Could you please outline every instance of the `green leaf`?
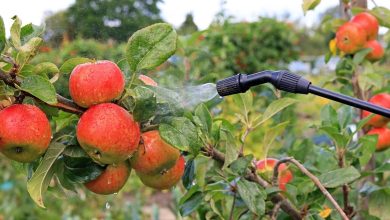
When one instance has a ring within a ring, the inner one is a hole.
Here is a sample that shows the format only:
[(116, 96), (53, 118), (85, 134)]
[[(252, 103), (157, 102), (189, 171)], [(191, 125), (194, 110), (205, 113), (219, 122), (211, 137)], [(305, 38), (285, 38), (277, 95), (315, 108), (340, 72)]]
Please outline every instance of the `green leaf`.
[(320, 0), (303, 0), (302, 7), (302, 8), (304, 12), (305, 15), (307, 11), (312, 10), (322, 1)]
[(38, 75), (47, 76), (53, 75), (60, 72), (59, 71), (58, 67), (53, 63), (49, 62), (43, 62), (36, 65), (35, 66), (33, 70), (33, 73)]
[(52, 105), (57, 103), (56, 92), (54, 86), (50, 83), (48, 79), (46, 79), (41, 76), (37, 75), (32, 76), (27, 77), (22, 81), (21, 86), (21, 91), (22, 90), (31, 94), (44, 102)]
[(199, 187), (192, 187), (181, 199), (179, 203), (179, 208), (180, 214), (184, 217), (189, 215), (193, 212), (196, 211), (199, 206), (203, 200), (203, 195), (199, 190), (198, 192)]
[(171, 25), (164, 23), (159, 23), (147, 27), (140, 30), (134, 33), (130, 38), (127, 44), (126, 53), (126, 57), (128, 62), (130, 66), (130, 70), (134, 72), (142, 70), (151, 69), (161, 64), (166, 61), (169, 57), (175, 53), (177, 46), (177, 36), (176, 32)]
[(385, 27), (390, 28), (390, 10), (388, 8), (384, 7), (374, 7), (371, 11), (371, 12), (378, 20), (380, 24), (380, 25)]
[(200, 120), (202, 124), (202, 128), (206, 135), (207, 135), (211, 134), (212, 126), (212, 120), (211, 115), (207, 107), (207, 106), (202, 103), (203, 104), (198, 105), (196, 109), (195, 110), (195, 116), (197, 116)]
[(234, 104), (235, 102), (236, 106), (242, 109), (242, 115), (247, 116), (251, 110), (253, 106), (253, 94), (251, 90), (248, 90), (248, 91), (244, 93), (240, 93), (239, 95), (233, 96)]
[(24, 44), (24, 43), (29, 41), (32, 38), (37, 37), (41, 37), (44, 32), (45, 28), (44, 26), (38, 26), (32, 24), (32, 23), (28, 23), (30, 24), (24, 25), (21, 29), (21, 43)]
[(26, 43), (22, 46), (21, 45), (20, 50), (26, 53), (28, 53), (29, 56), (34, 56), (36, 52), (40, 46), (43, 41), (43, 39), (38, 37), (33, 37), (35, 38), (32, 38)]
[(242, 199), (248, 207), (250, 211), (254, 213), (259, 216), (263, 215), (265, 211), (265, 192), (261, 190), (260, 189), (257, 185), (257, 184), (248, 181), (242, 178), (237, 182), (237, 185), (238, 191)]
[(382, 173), (390, 171), (390, 162), (388, 161), (387, 161), (379, 167), (374, 170), (375, 173)]
[(263, 140), (263, 151), (264, 155), (262, 156), (266, 157), (268, 153), (268, 151), (277, 137), (284, 131), (289, 123), (288, 121), (279, 124), (271, 128), (266, 130), (265, 133)]
[(63, 111), (59, 111), (58, 116), (54, 116), (53, 119), (53, 120), (55, 124), (55, 131), (56, 133), (70, 125), (75, 124), (77, 123), (79, 119), (75, 114), (69, 113)]
[(336, 111), (330, 104), (326, 105), (321, 109), (321, 113), (322, 125), (325, 126), (333, 127), (337, 129), (337, 131), (340, 131), (340, 124), (338, 119), (338, 115)]
[(353, 167), (348, 167), (346, 168), (342, 168), (325, 173), (319, 176), (319, 179), (322, 184), (327, 188), (335, 188), (351, 182), (359, 178), (360, 177), (360, 173)]
[(362, 137), (359, 139), (360, 146), (358, 149), (358, 150), (355, 155), (358, 156), (359, 162), (362, 167), (364, 167), (370, 160), (375, 152), (376, 148), (377, 138), (376, 136), (371, 136), (367, 135)]
[(245, 174), (248, 167), (250, 166), (253, 159), (253, 155), (250, 154), (239, 158), (231, 163), (229, 167), (231, 170), (233, 172), (240, 175), (244, 175)]
[(387, 189), (379, 190), (372, 193), (371, 194), (369, 198), (369, 211), (370, 215), (373, 215), (379, 218), (384, 220), (389, 219), (390, 213), (390, 209), (388, 208), (390, 205), (390, 191), (387, 187)]
[(72, 58), (65, 61), (59, 69), (60, 73), (65, 74), (70, 74), (75, 67), (80, 64), (91, 62), (93, 62), (94, 61), (88, 58), (78, 57), (75, 58)]
[(260, 121), (261, 122), (256, 123), (255, 127), (259, 126), (260, 125), (269, 119), (273, 116), (287, 107), (297, 102), (297, 100), (289, 98), (281, 98), (283, 99), (279, 99), (271, 103), (266, 109)]
[(221, 134), (220, 143), (219, 142), (220, 146), (225, 148), (225, 161), (223, 167), (223, 169), (225, 169), (233, 162), (237, 159), (239, 153), (238, 152), (237, 147), (235, 143), (234, 137), (232, 133), (228, 131), (222, 130), (220, 130), (220, 136)]
[(362, 49), (355, 53), (353, 59), (353, 63), (356, 65), (358, 65), (362, 63), (367, 55), (372, 51), (372, 48), (365, 48), (363, 49)]
[(55, 171), (53, 168), (54, 163), (66, 147), (62, 143), (51, 143), (43, 159), (34, 173), (31, 179), (27, 183), (27, 189), (31, 197), (38, 206), (45, 208), (43, 200), (43, 195), (47, 189)]
[(199, 152), (201, 145), (197, 132), (195, 125), (188, 119), (183, 117), (169, 118), (169, 124), (165, 123), (160, 124), (159, 129), (161, 137), (168, 143), (172, 145), (180, 150), (185, 151), (189, 151), (195, 155)]
[(337, 128), (329, 126), (323, 126), (319, 128), (319, 129), (324, 132), (333, 140), (336, 147), (341, 148), (345, 148), (348, 142), (348, 137), (340, 133)]
[(7, 97), (14, 95), (15, 89), (7, 85), (2, 81), (0, 79), (0, 99), (7, 99)]
[(157, 104), (156, 97), (155, 93), (146, 87), (140, 86), (139, 86), (134, 89), (134, 97), (133, 95), (134, 101), (133, 116), (136, 121), (141, 122), (147, 121), (149, 119), (154, 116), (157, 108)]
[(191, 188), (195, 177), (195, 168), (194, 159), (192, 158), (186, 162), (185, 170), (182, 178), (182, 182), (185, 188), (188, 190)]
[(5, 28), (3, 19), (0, 15), (0, 52), (1, 54), (4, 49), (6, 45), (6, 39)]
[(11, 27), (11, 31), (10, 29), (11, 35), (11, 41), (14, 47), (18, 49), (21, 45), (20, 33), (21, 31), (21, 20), (16, 16), (14, 16), (13, 19), (14, 21)]

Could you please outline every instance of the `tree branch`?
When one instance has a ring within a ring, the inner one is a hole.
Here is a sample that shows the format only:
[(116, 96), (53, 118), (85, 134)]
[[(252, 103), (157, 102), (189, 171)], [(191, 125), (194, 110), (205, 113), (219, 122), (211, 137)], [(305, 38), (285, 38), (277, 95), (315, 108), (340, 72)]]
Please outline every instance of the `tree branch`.
[(349, 220), (348, 216), (347, 216), (337, 202), (322, 184), (318, 178), (309, 171), (298, 161), (293, 158), (289, 157), (291, 158), (286, 158), (279, 160), (276, 164), (274, 168), (273, 175), (273, 185), (277, 186), (278, 182), (278, 177), (279, 173), (278, 170), (280, 165), (284, 163), (288, 162), (292, 163), (300, 169), (300, 171), (310, 178), (313, 182), (321, 191), (325, 196), (333, 205), (339, 213), (344, 220)]
[[(283, 211), (288, 214), (291, 218), (295, 220), (299, 220), (303, 218), (302, 217), (299, 211), (284, 197), (280, 194), (279, 193), (277, 194), (272, 196), (270, 200), (275, 204), (281, 203), (280, 204), (280, 206)], [(269, 183), (258, 176), (255, 169), (251, 169), (245, 176), (245, 178), (249, 181), (253, 182), (265, 188), (268, 188), (272, 186)], [(225, 159), (225, 155), (214, 148), (204, 148), (202, 149), (207, 157), (208, 156), (209, 156), (213, 158), (213, 159), (222, 163), (224, 163)]]
[[(57, 103), (52, 105), (50, 104), (44, 103), (50, 106), (55, 107), (67, 112), (77, 114), (82, 114), (85, 110), (85, 109), (79, 106), (72, 101), (58, 94), (57, 95)], [(16, 89), (16, 85), (20, 86), (22, 84), (15, 78), (14, 80), (9, 74), (5, 73), (1, 70), (0, 71), (0, 80), (1, 80), (6, 84)], [(31, 97), (40, 102), (42, 102), (42, 101), (31, 94), (27, 92), (22, 92), (27, 96)]]

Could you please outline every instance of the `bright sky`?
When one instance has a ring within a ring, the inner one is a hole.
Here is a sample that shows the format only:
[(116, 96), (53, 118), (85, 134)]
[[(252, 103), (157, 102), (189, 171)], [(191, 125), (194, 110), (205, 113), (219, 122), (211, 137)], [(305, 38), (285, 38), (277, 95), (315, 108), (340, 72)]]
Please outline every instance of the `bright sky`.
[[(316, 8), (314, 12), (310, 12), (304, 17), (301, 7), (302, 0), (227, 0), (225, 7), (227, 13), (234, 16), (237, 20), (254, 21), (260, 16), (273, 16), (282, 17), (287, 14), (290, 14), (292, 19), (299, 19), (307, 25), (313, 24), (316, 20), (318, 14), (326, 9), (339, 3), (339, 0), (323, 0), (320, 5)], [(182, 23), (187, 13), (192, 12), (196, 23), (200, 29), (206, 29), (213, 19), (216, 13), (220, 10), (221, 0), (165, 0), (160, 6), (162, 13), (162, 17), (168, 22), (177, 27)], [(65, 9), (76, 0), (62, 0), (58, 1), (50, 0), (13, 0), (1, 5), (0, 10), (0, 14), (3, 18), (8, 31), (12, 23), (11, 17), (16, 14), (21, 18), (24, 24), (31, 22), (35, 24), (40, 24), (44, 17), (44, 13), (48, 11), (56, 11)], [(378, 5), (390, 8), (390, 0), (374, 0)], [(369, 8), (373, 7), (373, 3), (369, 0)]]

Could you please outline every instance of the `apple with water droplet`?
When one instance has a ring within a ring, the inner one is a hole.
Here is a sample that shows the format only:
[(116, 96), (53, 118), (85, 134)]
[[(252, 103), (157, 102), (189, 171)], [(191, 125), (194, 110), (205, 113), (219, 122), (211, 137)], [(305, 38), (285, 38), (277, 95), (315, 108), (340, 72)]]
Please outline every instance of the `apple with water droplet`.
[(125, 78), (119, 67), (111, 61), (103, 60), (104, 61), (99, 61), (80, 64), (75, 67), (72, 72), (69, 79), (69, 89), (70, 95), (76, 104), (83, 107), (89, 107), (96, 104), (110, 102), (120, 97), (125, 88)]
[(76, 129), (77, 140), (81, 146), (93, 160), (101, 164), (117, 164), (131, 157), (135, 152), (137, 150), (140, 139), (140, 128), (138, 123), (134, 120), (132, 115), (123, 108), (113, 103), (103, 103), (91, 107), (81, 116)]
[(51, 129), (50, 124), (44, 112), (35, 106), (26, 104), (15, 104), (0, 111), (0, 151), (9, 158), (16, 161), (26, 163), (31, 162), (39, 158), (48, 148), (51, 138)]
[(86, 188), (93, 192), (97, 194), (107, 195), (111, 194), (116, 193), (122, 189), (126, 182), (130, 174), (131, 169), (126, 161), (118, 164), (108, 165), (102, 173), (95, 179), (89, 182), (84, 184)]

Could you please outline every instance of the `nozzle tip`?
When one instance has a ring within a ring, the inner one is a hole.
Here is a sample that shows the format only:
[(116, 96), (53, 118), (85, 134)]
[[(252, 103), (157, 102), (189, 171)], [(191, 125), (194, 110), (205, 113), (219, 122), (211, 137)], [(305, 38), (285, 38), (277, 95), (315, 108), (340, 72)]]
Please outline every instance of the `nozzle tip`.
[(240, 90), (242, 90), (240, 86), (240, 75), (242, 74), (239, 74), (232, 76), (222, 80), (219, 80), (216, 85), (216, 87), (217, 91), (220, 96), (226, 96), (239, 93), (243, 91)]

